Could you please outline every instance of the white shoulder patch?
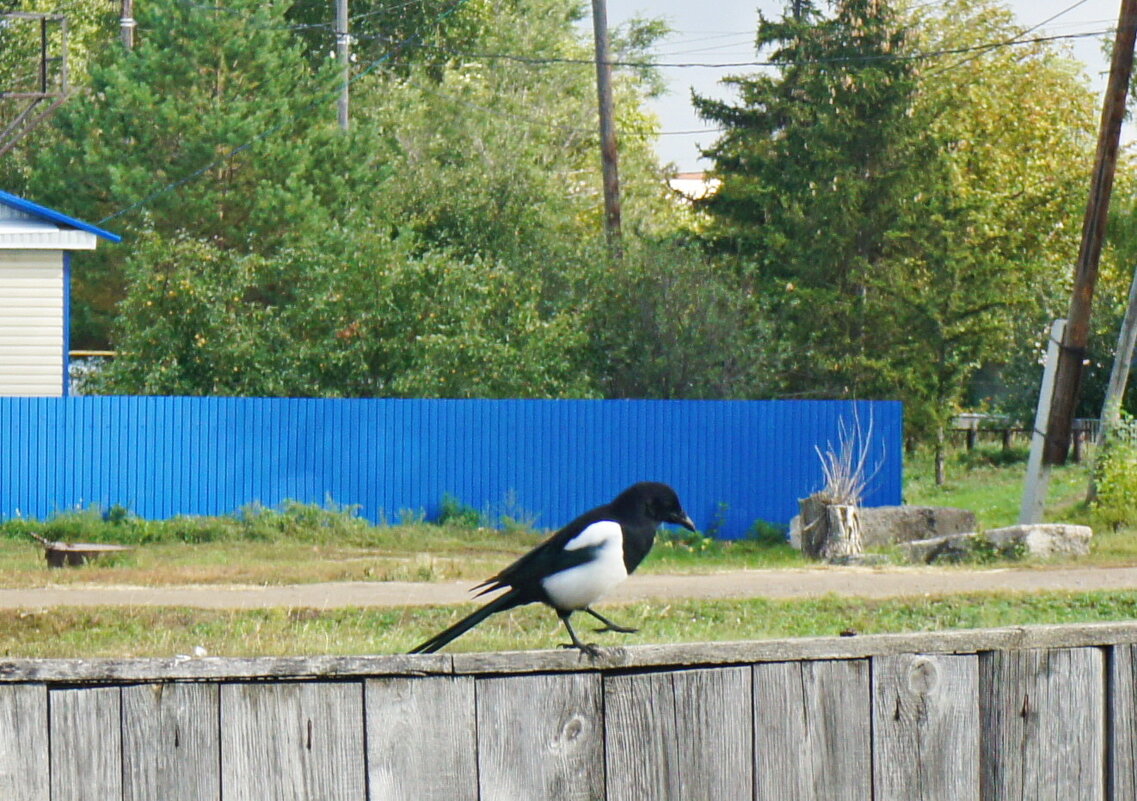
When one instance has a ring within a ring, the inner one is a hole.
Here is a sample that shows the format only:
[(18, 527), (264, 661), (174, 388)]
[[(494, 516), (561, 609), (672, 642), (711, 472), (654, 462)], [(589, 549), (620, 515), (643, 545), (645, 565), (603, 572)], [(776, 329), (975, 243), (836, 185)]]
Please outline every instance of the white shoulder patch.
[(588, 526), (564, 546), (566, 552), (591, 547), (597, 549), (592, 558), (585, 562), (547, 576), (540, 583), (557, 610), (576, 610), (592, 604), (627, 577), (623, 556), (623, 536), (621, 526), (614, 521), (599, 521)]
[(565, 544), (564, 550), (572, 550), (601, 545), (616, 539), (622, 540), (622, 530), (619, 524), (614, 521), (603, 520), (590, 524), (572, 539)]

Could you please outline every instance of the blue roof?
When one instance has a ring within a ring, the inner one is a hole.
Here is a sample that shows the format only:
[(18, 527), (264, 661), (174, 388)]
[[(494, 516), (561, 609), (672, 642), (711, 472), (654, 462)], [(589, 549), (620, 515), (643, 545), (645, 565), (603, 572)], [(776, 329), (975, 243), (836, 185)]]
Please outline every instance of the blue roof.
[(71, 217), (62, 213), (0, 190), (0, 203), (20, 211), (48, 221), (90, 233), (115, 243), (122, 241), (120, 235), (107, 231), (96, 226)]

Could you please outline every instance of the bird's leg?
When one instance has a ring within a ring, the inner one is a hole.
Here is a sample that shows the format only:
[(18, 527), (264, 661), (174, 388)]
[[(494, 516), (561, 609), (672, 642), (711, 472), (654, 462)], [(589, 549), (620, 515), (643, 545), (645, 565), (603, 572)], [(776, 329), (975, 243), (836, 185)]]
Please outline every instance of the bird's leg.
[(599, 633), (608, 632), (629, 633), (637, 633), (638, 629), (619, 625), (594, 610), (590, 607), (584, 607), (584, 611), (596, 618), (604, 624), (604, 628), (594, 629)]
[(558, 611), (558, 615), (568, 632), (571, 639), (571, 644), (562, 644), (561, 648), (571, 648), (575, 647), (585, 654), (592, 658), (597, 658), (601, 656), (601, 650), (598, 646), (591, 644), (583, 643), (577, 636), (569, 621), (572, 611), (562, 612)]

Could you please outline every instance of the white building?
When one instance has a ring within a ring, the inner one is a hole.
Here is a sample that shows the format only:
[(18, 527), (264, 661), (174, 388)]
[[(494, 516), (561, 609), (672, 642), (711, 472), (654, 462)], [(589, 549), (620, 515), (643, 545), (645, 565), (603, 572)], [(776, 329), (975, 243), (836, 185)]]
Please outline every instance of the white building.
[(59, 396), (67, 393), (69, 334), (70, 252), (77, 250), (93, 250), (99, 238), (118, 243), (121, 238), (117, 235), (0, 190), (0, 396)]

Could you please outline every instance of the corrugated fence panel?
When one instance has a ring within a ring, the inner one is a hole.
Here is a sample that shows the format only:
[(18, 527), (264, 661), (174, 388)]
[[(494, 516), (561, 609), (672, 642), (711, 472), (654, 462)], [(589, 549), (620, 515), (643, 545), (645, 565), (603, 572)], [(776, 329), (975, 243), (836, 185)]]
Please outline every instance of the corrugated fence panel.
[(0, 398), (0, 517), (45, 517), (74, 507), (121, 505), (144, 517), (160, 519), (179, 514), (225, 514), (254, 502), (274, 506), (289, 499), (307, 503), (357, 505), (368, 519), (395, 521), (407, 513), (435, 517), (446, 494), (499, 520), (508, 517), (552, 529), (638, 480), (660, 480), (674, 485), (697, 524), (727, 537), (740, 537), (759, 519), (783, 525), (797, 512), (797, 500), (822, 486), (818, 448), (838, 447), (841, 427), (871, 433), (869, 468), (875, 472), (866, 501), (870, 506), (901, 502), (902, 407), (898, 402), (760, 401), (352, 400), (144, 397), (73, 397), (69, 398)]

